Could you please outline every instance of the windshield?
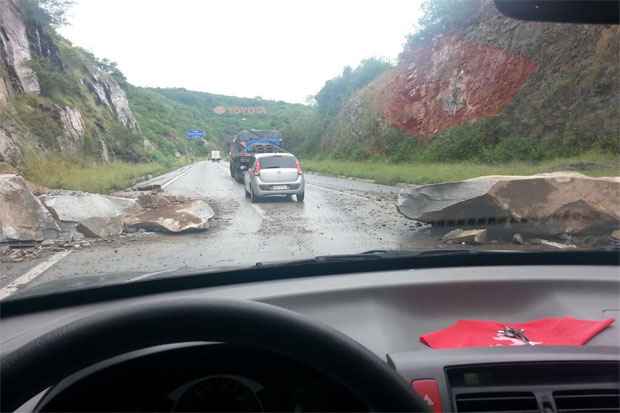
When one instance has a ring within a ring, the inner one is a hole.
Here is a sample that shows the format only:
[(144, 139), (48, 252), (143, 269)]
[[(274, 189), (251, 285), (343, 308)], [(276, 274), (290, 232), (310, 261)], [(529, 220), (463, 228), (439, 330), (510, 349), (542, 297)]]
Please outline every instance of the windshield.
[(285, 156), (274, 156), (272, 157), (261, 157), (260, 160), (261, 168), (269, 169), (274, 168), (289, 168), (296, 169), (296, 161), (294, 158)]
[(47, 292), (105, 283), (120, 283), (333, 255), (359, 254), (368, 251), (455, 251), (570, 251), (619, 248), (620, 242), (620, 125), (619, 26), (521, 21), (500, 14), (493, 1), (473, 0), (344, 1), (302, 0), (287, 1), (177, 2), (166, 0), (0, 0), (0, 300), (30, 291)]

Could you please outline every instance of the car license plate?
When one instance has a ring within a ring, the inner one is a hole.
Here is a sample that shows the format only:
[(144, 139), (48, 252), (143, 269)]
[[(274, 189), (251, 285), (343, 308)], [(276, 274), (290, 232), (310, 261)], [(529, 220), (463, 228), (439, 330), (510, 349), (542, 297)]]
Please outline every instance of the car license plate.
[(288, 188), (288, 186), (284, 185), (274, 185), (273, 187), (272, 185), (272, 190), (287, 190)]

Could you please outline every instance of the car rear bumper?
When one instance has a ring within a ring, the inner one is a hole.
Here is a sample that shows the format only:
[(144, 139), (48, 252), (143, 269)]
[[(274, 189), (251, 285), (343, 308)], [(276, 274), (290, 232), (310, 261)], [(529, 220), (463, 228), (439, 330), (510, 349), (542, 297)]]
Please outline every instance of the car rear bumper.
[(302, 175), (294, 182), (288, 182), (278, 183), (268, 182), (270, 183), (262, 182), (259, 178), (255, 178), (253, 184), (253, 188), (257, 196), (280, 195), (294, 195), (305, 191), (305, 183)]

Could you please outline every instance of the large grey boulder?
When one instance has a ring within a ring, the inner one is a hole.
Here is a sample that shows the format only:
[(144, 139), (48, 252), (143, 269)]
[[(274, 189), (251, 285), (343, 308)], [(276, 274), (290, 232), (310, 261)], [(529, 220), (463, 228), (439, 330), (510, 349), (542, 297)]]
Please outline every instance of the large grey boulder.
[(521, 231), (532, 234), (545, 235), (573, 234), (580, 235), (610, 232), (620, 225), (620, 177), (591, 178), (577, 173), (566, 172), (528, 176), (494, 176), (482, 177), (464, 181), (421, 186), (416, 188), (403, 189), (399, 195), (397, 209), (408, 218), (432, 224), (451, 226), (473, 225), (482, 226), (495, 224), (518, 225)]
[(40, 241), (46, 238), (54, 238), (58, 236), (60, 228), (50, 213), (32, 193), (24, 179), (20, 176), (12, 174), (2, 174), (0, 178), (0, 242), (21, 241)]
[(207, 202), (203, 200), (185, 200), (177, 202), (163, 202), (156, 207), (145, 209), (129, 215), (124, 218), (124, 224), (129, 230), (141, 229), (160, 232), (178, 233), (205, 230), (209, 228), (209, 220), (214, 216), (214, 212)]
[(127, 210), (137, 206), (136, 200), (131, 199), (108, 196), (97, 194), (73, 191), (55, 191), (41, 197), (41, 200), (45, 205), (59, 220), (69, 222), (80, 222), (92, 218), (109, 218), (121, 216)]
[(121, 216), (109, 217), (104, 218), (100, 217), (93, 217), (80, 221), (77, 227), (77, 231), (87, 237), (94, 238), (109, 239), (120, 235), (123, 231), (123, 225)]

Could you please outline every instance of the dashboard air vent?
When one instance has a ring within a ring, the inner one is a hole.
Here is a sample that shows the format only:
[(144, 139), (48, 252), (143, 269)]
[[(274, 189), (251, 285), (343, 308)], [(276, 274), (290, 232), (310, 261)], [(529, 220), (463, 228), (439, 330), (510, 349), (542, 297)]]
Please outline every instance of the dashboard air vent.
[(620, 412), (620, 390), (616, 389), (590, 389), (586, 390), (576, 390), (554, 391), (553, 395), (558, 412), (564, 413), (573, 412)]
[(455, 400), (458, 413), (469, 412), (540, 412), (536, 398), (532, 392), (486, 392), (484, 393), (462, 393), (457, 395)]

